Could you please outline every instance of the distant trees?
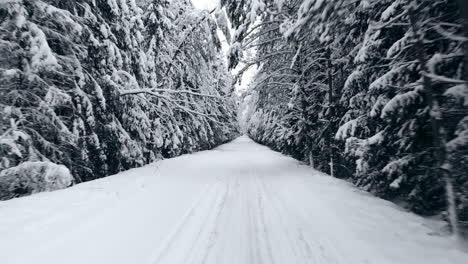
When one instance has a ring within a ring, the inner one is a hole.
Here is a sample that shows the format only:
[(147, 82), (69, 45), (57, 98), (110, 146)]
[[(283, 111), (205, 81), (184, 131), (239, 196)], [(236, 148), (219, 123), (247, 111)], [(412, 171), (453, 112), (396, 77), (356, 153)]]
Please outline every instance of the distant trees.
[[(456, 232), (457, 224), (453, 217), (458, 215), (459, 224), (464, 225), (468, 219), (468, 192), (466, 124), (468, 110), (466, 101), (468, 93), (465, 60), (468, 41), (459, 7), (454, 0), (423, 1), (419, 0), (380, 1), (374, 0), (348, 1), (321, 1), (315, 0), (293, 1), (253, 1), (226, 1), (227, 11), (248, 10), (243, 16), (256, 18), (243, 21), (231, 20), (238, 33), (236, 41), (257, 48), (257, 54), (252, 60), (259, 65), (259, 72), (251, 85), (253, 94), (259, 94), (250, 118), (249, 133), (253, 138), (274, 148), (293, 155), (337, 177), (349, 178), (357, 185), (382, 197), (400, 202), (419, 214), (435, 214), (446, 211)], [(235, 50), (231, 54), (233, 62), (243, 62), (242, 54)], [(262, 8), (248, 8), (251, 4)]]
[[(66, 165), (77, 182), (99, 178), (160, 159), (211, 147), (229, 140), (236, 133), (235, 116), (235, 104), (227, 92), (231, 87), (231, 78), (220, 56), (220, 47), (216, 32), (216, 22), (207, 12), (195, 10), (188, 1), (169, 1), (161, 0), (143, 1), (125, 0), (91, 1), (20, 0), (0, 2), (0, 113), (0, 171), (17, 167), (14, 175), (42, 171), (28, 169), (25, 162), (47, 162)], [(179, 45), (183, 36), (196, 23), (195, 33), (186, 38), (184, 44)], [(25, 172), (17, 172), (24, 167)], [(0, 181), (8, 180), (0, 176)]]

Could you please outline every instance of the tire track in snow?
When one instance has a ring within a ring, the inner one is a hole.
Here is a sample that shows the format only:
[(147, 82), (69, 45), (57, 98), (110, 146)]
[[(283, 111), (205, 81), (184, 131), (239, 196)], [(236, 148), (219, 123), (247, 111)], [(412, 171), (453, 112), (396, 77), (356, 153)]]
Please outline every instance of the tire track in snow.
[[(321, 225), (324, 223), (329, 223), (333, 226), (339, 226), (332, 224), (335, 220), (333, 215), (328, 214), (328, 209), (320, 207), (311, 209), (310, 205), (313, 201), (298, 206), (295, 202), (289, 199), (287, 193), (279, 191), (275, 192), (276, 204), (284, 214), (290, 218), (290, 225), (289, 229), (294, 237), (294, 242), (297, 248), (301, 249), (303, 261), (307, 259), (313, 259), (313, 263), (322, 264), (320, 263), (335, 264), (358, 263), (366, 263), (356, 260), (350, 260), (349, 257), (345, 257), (345, 252), (341, 252), (337, 246), (342, 244), (325, 231), (326, 226)], [(315, 218), (304, 216), (305, 207), (308, 207), (308, 212), (321, 212), (314, 214)], [(298, 196), (300, 193), (298, 189), (294, 196)], [(304, 229), (309, 231), (307, 235), (304, 234)], [(327, 220), (325, 221), (321, 220), (324, 216)]]
[(263, 242), (265, 247), (267, 259), (268, 261), (265, 262), (265, 264), (272, 263), (270, 264), (275, 264), (275, 260), (273, 256), (273, 254), (270, 236), (269, 235), (269, 231), (266, 219), (265, 212), (264, 202), (265, 198), (265, 191), (262, 187), (261, 183), (260, 182), (260, 176), (258, 175), (254, 175), (255, 183), (256, 181), (257, 193), (258, 211), (260, 212), (259, 219), (259, 226), (262, 230), (262, 237), (264, 241)]
[[(289, 231), (291, 227), (290, 228), (290, 223), (287, 222), (285, 218), (285, 211), (283, 211), (279, 208), (277, 200), (277, 193), (273, 193), (268, 189), (267, 189), (264, 181), (263, 180), (263, 175), (259, 177), (259, 181), (265, 194), (265, 197), (269, 197), (269, 201), (268, 205), (270, 205), (273, 215), (276, 215), (277, 232), (281, 230), (282, 236), (279, 240), (277, 244), (283, 245), (283, 247), (279, 249), (283, 254), (286, 251), (291, 252), (295, 259), (304, 259), (299, 256), (297, 249), (297, 247), (291, 246), (297, 243), (291, 236)], [(284, 243), (284, 240), (280, 240), (282, 239), (286, 239), (287, 243)], [(292, 263), (295, 261), (288, 260)], [(286, 252), (286, 256), (290, 255)], [(284, 255), (280, 255), (279, 258), (280, 258)]]
[(202, 192), (201, 197), (189, 210), (172, 234), (168, 236), (167, 240), (163, 244), (164, 246), (158, 250), (158, 254), (151, 263), (155, 264), (174, 263), (207, 263), (213, 248), (216, 244), (221, 226), (219, 223), (222, 213), (226, 207), (226, 202), (230, 187), (228, 182), (224, 182), (223, 178), (219, 178), (211, 186), (207, 192)]
[(175, 228), (167, 237), (163, 243), (162, 241), (161, 247), (157, 250), (155, 255), (152, 259), (150, 263), (159, 264), (173, 246), (176, 241), (183, 233), (185, 228), (193, 217), (196, 211), (200, 206), (203, 202), (207, 200), (207, 197), (210, 197), (212, 192), (216, 191), (216, 182), (209, 185), (189, 208), (186, 213), (182, 218)]
[(228, 178), (225, 187), (223, 184), (223, 189), (224, 189), (222, 197), (220, 202), (216, 207), (216, 212), (215, 217), (213, 221), (213, 227), (209, 233), (208, 241), (208, 245), (205, 249), (202, 260), (200, 263), (207, 263), (207, 260), (212, 250), (215, 245), (218, 238), (221, 227), (220, 223), (220, 219), (223, 211), (226, 209), (226, 205), (227, 199), (230, 189), (230, 182)]
[[(200, 216), (201, 222), (194, 222), (195, 226), (196, 227), (192, 227), (192, 230), (197, 230), (193, 237), (190, 237), (190, 234), (185, 236), (185, 240), (191, 242), (190, 248), (186, 251), (186, 255), (183, 263), (198, 263), (195, 261), (200, 253), (206, 251), (206, 249), (200, 249), (199, 246), (204, 242), (203, 240), (207, 233), (209, 233), (209, 229), (211, 220), (216, 213), (212, 210), (202, 210), (205, 208), (199, 207), (201, 212), (205, 211), (210, 213)], [(218, 205), (217, 205), (220, 193), (220, 189), (215, 185), (215, 195), (209, 199), (207, 199), (208, 203), (208, 209), (213, 208), (218, 208)], [(172, 263), (172, 261), (169, 257), (167, 263)]]
[[(285, 223), (284, 228), (286, 234), (289, 239), (290, 243), (288, 243), (296, 258), (296, 263), (311, 263), (320, 264), (324, 263), (331, 264), (336, 262), (327, 262), (327, 260), (323, 258), (322, 252), (318, 251), (322, 246), (319, 240), (322, 238), (317, 234), (313, 235), (314, 242), (314, 246), (312, 246), (305, 240), (300, 238), (304, 237), (300, 227), (307, 227), (307, 222), (304, 223), (301, 218), (297, 213), (297, 211), (293, 210), (285, 204), (285, 199), (281, 196), (279, 191), (273, 192), (269, 189), (268, 191), (271, 195), (272, 199), (271, 203), (276, 209), (278, 216), (283, 219), (283, 223)], [(309, 219), (308, 225), (313, 225), (314, 219)], [(263, 182), (266, 189), (267, 189), (265, 182)], [(288, 217), (288, 219), (284, 218)]]

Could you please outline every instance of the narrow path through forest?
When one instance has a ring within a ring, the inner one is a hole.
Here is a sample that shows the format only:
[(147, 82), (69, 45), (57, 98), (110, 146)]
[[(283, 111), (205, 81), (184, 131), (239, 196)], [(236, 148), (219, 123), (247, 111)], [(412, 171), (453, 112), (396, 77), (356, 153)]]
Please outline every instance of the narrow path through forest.
[(466, 263), (468, 256), (448, 237), (437, 233), (439, 222), (428, 220), (404, 211), (391, 203), (374, 197), (355, 188), (351, 184), (322, 174), (294, 160), (255, 143), (246, 137), (242, 137), (215, 149), (163, 161), (106, 178), (78, 185), (68, 189), (0, 202), (0, 260), (1, 264), (44, 263), (180, 264), (198, 263), (221, 264), (258, 264), (331, 263), (418, 264)]

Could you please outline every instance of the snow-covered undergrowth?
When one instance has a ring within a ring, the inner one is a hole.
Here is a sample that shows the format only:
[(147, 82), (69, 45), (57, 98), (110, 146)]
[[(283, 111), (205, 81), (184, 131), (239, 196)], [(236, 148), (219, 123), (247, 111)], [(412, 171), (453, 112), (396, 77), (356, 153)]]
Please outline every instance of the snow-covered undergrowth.
[(315, 263), (356, 264), (361, 263), (384, 264), (466, 264), (468, 253), (460, 248), (453, 239), (440, 229), (444, 222), (426, 219), (405, 211), (390, 203), (357, 189), (347, 182), (333, 178), (256, 143), (246, 137), (242, 137), (230, 143), (211, 150), (165, 160), (105, 178), (76, 185), (67, 189), (0, 202), (0, 259), (2, 264), (44, 263), (51, 264), (75, 263), (100, 264), (177, 264), (196, 263), (219, 264), (260, 263), (281, 263), (298, 264)]
[(24, 162), (19, 165), (0, 171), (0, 200), (10, 199), (16, 197), (44, 191), (52, 191), (69, 187), (73, 182), (73, 178), (68, 168), (63, 165), (59, 165), (49, 162)]

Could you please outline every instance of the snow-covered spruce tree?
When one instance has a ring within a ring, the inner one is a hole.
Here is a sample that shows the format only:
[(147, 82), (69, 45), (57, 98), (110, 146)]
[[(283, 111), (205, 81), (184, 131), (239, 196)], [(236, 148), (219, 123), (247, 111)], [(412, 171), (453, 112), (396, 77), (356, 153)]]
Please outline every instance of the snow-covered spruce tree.
[[(358, 184), (385, 197), (402, 200), (414, 211), (424, 214), (432, 214), (448, 208), (453, 208), (449, 214), (455, 215), (455, 199), (452, 195), (452, 180), (459, 182), (458, 197), (463, 198), (466, 176), (461, 176), (462, 180), (452, 179), (457, 173), (447, 160), (450, 156), (444, 142), (454, 138), (454, 129), (459, 121), (466, 115), (467, 110), (462, 102), (454, 103), (459, 95), (450, 94), (454, 85), (463, 91), (466, 87), (462, 80), (463, 40), (448, 37), (447, 32), (456, 35), (461, 33), (456, 3), (443, 1), (435, 1), (430, 4), (426, 1), (400, 1), (387, 5), (375, 26), (379, 28), (373, 41), (385, 45), (385, 55), (389, 68), (372, 81), (369, 87), (369, 102), (374, 103), (370, 108), (369, 121), (380, 124), (373, 136), (365, 139), (348, 138), (347, 150), (359, 156), (356, 177)], [(343, 126), (337, 136), (342, 137), (347, 128)], [(457, 158), (457, 167), (463, 167), (464, 162)], [(393, 34), (381, 34), (384, 29), (392, 30)], [(465, 202), (461, 202), (459, 213), (466, 211), (463, 207)], [(390, 39), (395, 36), (399, 36), (397, 40)], [(372, 56), (364, 57), (364, 61)]]
[[(234, 27), (238, 28), (235, 40), (241, 43), (255, 43), (259, 51), (270, 55), (264, 63), (258, 61), (260, 68), (252, 86), (258, 98), (252, 101), (256, 110), (250, 115), (250, 134), (254, 139), (313, 164), (317, 168), (330, 173), (329, 158), (322, 155), (334, 150), (335, 177), (351, 177), (357, 185), (382, 197), (396, 201), (421, 214), (437, 214), (443, 212), (459, 216), (459, 223), (467, 223), (466, 133), (466, 82), (464, 60), (467, 41), (456, 1), (447, 0), (429, 1), (383, 1), (379, 0), (347, 1), (253, 1), (229, 1), (225, 3)], [(308, 81), (301, 78), (291, 78), (282, 83), (276, 82), (280, 89), (258, 84), (288, 63)], [(260, 36), (268, 35), (268, 30), (259, 30), (266, 23), (279, 26), (286, 40), (277, 34), (262, 40)], [(274, 54), (278, 42), (292, 50), (288, 56)], [(233, 49), (231, 61), (247, 64), (238, 49)], [(295, 112), (281, 107), (288, 104)], [(231, 18), (244, 18), (245, 22)]]
[[(74, 105), (72, 93), (77, 80), (72, 77), (79, 66), (76, 58), (66, 56), (74, 52), (73, 49), (79, 50), (83, 47), (79, 45), (73, 46), (69, 44), (78, 39), (82, 29), (78, 21), (66, 19), (70, 14), (62, 10), (51, 8), (44, 2), (24, 1), (7, 1), (0, 3), (1, 17), (1, 39), (0, 48), (2, 56), (2, 68), (0, 72), (1, 85), (0, 94), (0, 104), (2, 115), (0, 133), (0, 153), (2, 162), (1, 169), (8, 169), (16, 166), (24, 162), (45, 162), (43, 166), (52, 168), (54, 163), (64, 164), (73, 172), (86, 173), (83, 167), (85, 162), (80, 156), (76, 145), (78, 141), (72, 130)], [(3, 173), (5, 177), (1, 177), (4, 194), (2, 198), (8, 198), (12, 195), (19, 195), (28, 194), (35, 191), (28, 188), (14, 187), (19, 185), (30, 186), (29, 182), (35, 178), (40, 179), (45, 175), (27, 175), (33, 171), (38, 171), (26, 166), (21, 166), (14, 170), (7, 170), (23, 178), (15, 180), (24, 182), (17, 184), (7, 182), (11, 175), (7, 172)], [(68, 39), (60, 34), (64, 30), (70, 31)], [(54, 17), (61, 22), (54, 24), (47, 17)], [(63, 173), (64, 178), (68, 178), (68, 173)], [(57, 49), (55, 54), (53, 48)]]
[[(0, 164), (1, 200), (43, 190), (66, 187), (71, 184), (68, 173), (56, 164), (63, 164), (73, 175), (75, 182), (90, 180), (142, 165), (163, 158), (212, 147), (228, 140), (236, 133), (234, 110), (235, 105), (226, 92), (231, 88), (230, 77), (217, 49), (219, 41), (213, 33), (217, 23), (206, 12), (196, 11), (189, 2), (142, 1), (126, 0), (92, 1), (13, 0), (0, 2), (0, 46), (2, 66), (0, 70)], [(46, 178), (47, 171), (63, 172), (62, 184), (45, 183), (40, 187), (41, 179), (55, 180), (56, 176)], [(191, 35), (182, 46), (179, 39), (193, 26), (197, 31), (197, 37)], [(149, 93), (132, 93), (131, 91), (147, 90), (158, 89)], [(177, 47), (180, 54), (174, 57)]]

